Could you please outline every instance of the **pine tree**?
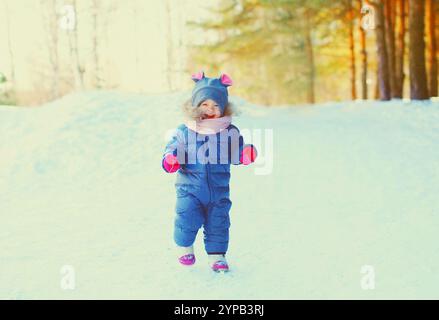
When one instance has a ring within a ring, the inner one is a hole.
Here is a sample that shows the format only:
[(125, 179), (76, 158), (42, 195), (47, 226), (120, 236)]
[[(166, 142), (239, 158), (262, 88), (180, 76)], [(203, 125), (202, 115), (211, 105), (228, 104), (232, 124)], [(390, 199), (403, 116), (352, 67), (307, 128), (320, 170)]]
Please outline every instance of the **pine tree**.
[(428, 37), (429, 49), (428, 47), (429, 55), (429, 78), (428, 76), (429, 84), (429, 93), (432, 98), (438, 96), (438, 66), (437, 55), (436, 22), (436, 5), (435, 0), (427, 0), (428, 24)]
[(429, 99), (427, 84), (425, 57), (424, 23), (425, 11), (425, 1), (413, 0), (409, 0), (409, 25), (410, 47), (409, 55), (410, 75), (410, 93), (411, 99), (418, 100), (422, 100)]
[(405, 42), (406, 24), (407, 0), (398, 0), (397, 7), (397, 20), (396, 29), (397, 27), (396, 36), (395, 59), (395, 91), (394, 98), (402, 98), (403, 96), (404, 82), (405, 78), (404, 69), (404, 62), (406, 47)]
[(378, 59), (378, 76), (379, 98), (382, 100), (391, 100), (391, 95), (390, 80), (389, 69), (388, 54), (386, 38), (386, 31), (384, 9), (384, 0), (376, 0), (374, 1), (369, 1), (371, 5), (373, 5), (375, 9), (375, 17), (376, 19), (375, 24), (376, 36), (376, 40)]

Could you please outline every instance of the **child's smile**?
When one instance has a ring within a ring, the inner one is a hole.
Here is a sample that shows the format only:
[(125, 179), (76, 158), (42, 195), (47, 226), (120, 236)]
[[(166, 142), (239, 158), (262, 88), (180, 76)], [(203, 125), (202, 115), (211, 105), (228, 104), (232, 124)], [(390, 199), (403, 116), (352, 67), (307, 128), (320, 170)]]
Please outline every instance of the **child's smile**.
[(221, 117), (221, 112), (217, 103), (210, 99), (206, 99), (208, 100), (203, 101), (198, 108), (199, 110), (200, 118), (201, 120), (208, 119), (213, 119)]

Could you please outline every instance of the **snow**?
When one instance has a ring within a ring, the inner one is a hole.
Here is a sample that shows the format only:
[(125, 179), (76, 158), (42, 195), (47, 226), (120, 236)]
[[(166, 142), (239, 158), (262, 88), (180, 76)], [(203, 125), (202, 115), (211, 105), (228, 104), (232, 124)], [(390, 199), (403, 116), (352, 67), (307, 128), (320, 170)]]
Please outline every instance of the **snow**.
[[(208, 268), (200, 231), (196, 243), (197, 264), (191, 269), (177, 265), (172, 234), (175, 199), (174, 176), (162, 172), (160, 161), (167, 134), (182, 121), (180, 106), (190, 92), (148, 96), (110, 91), (94, 91), (69, 95), (44, 106), (32, 108), (0, 107), (0, 298), (5, 299), (120, 299), (332, 299), (439, 298), (439, 249), (437, 238), (439, 223), (439, 103), (375, 102), (330, 103), (314, 106), (268, 108), (251, 104), (232, 96), (240, 111), (234, 122), (241, 129), (261, 129), (260, 158), (253, 166), (232, 168), (231, 195), (231, 239), (228, 258), (232, 271), (225, 275), (214, 274)], [(365, 265), (374, 269), (375, 289), (367, 290), (361, 286), (365, 276), (361, 271)], [(65, 278), (65, 266), (74, 270), (75, 287), (70, 291), (61, 285)], [(273, 165), (269, 164), (269, 148), (273, 149)], [(274, 143), (265, 140), (271, 131)]]

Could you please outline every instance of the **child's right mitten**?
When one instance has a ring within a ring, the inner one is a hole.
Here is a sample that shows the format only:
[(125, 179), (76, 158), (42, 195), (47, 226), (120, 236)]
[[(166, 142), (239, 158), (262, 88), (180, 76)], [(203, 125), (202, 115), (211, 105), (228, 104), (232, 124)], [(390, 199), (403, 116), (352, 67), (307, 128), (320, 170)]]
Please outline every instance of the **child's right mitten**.
[(178, 161), (176, 156), (172, 154), (166, 154), (163, 159), (162, 162), (162, 166), (165, 171), (169, 173), (173, 173), (179, 170), (181, 166), (180, 165)]

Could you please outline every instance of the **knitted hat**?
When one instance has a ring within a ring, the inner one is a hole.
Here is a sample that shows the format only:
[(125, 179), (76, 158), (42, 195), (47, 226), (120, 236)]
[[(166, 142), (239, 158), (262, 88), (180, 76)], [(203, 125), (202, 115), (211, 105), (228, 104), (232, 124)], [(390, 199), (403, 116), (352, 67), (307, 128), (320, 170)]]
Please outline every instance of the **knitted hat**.
[(227, 87), (232, 85), (232, 81), (230, 77), (225, 74), (221, 74), (220, 78), (211, 78), (205, 77), (204, 72), (202, 71), (192, 75), (192, 80), (196, 83), (194, 88), (192, 91), (192, 106), (197, 107), (199, 106), (199, 104), (208, 99), (215, 101), (219, 106), (222, 115), (224, 114), (224, 110), (228, 103), (228, 92)]

